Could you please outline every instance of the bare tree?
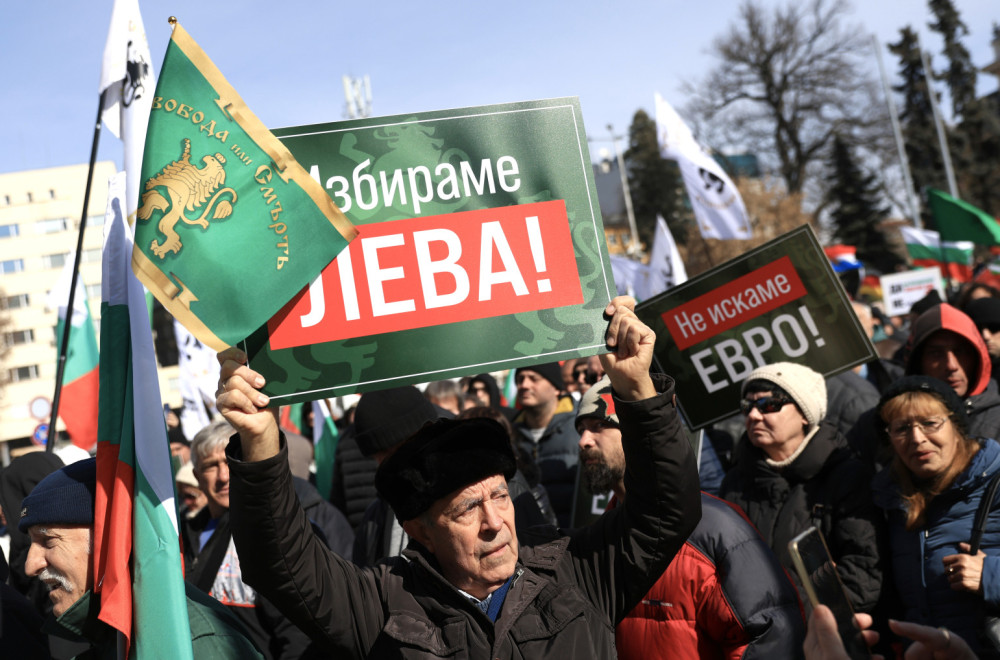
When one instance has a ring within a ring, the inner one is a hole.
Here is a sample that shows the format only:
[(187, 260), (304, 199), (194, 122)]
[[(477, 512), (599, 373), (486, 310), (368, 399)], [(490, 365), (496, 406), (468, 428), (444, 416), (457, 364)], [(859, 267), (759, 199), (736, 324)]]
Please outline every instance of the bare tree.
[[(710, 50), (721, 62), (698, 86), (687, 86), (693, 97), (687, 109), (708, 141), (716, 148), (741, 149), (755, 153), (765, 169), (779, 176), (789, 193), (809, 193), (808, 184), (817, 178), (834, 135), (838, 133), (855, 144), (873, 144), (876, 134), (886, 132), (885, 108), (872, 75), (871, 52), (868, 38), (860, 28), (842, 24), (850, 8), (845, 0), (809, 0), (767, 10), (759, 0), (747, 0), (741, 5), (738, 17), (725, 34), (715, 39)], [(821, 199), (821, 194), (809, 194), (810, 198)]]

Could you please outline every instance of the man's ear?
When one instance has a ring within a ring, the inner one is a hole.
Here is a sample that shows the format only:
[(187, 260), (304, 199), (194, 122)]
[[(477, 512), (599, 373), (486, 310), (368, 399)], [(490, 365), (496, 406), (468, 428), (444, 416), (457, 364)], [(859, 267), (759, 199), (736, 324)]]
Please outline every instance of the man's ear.
[(429, 552), (434, 553), (434, 545), (426, 523), (419, 517), (403, 522), (401, 526), (408, 536), (414, 539), (423, 545)]

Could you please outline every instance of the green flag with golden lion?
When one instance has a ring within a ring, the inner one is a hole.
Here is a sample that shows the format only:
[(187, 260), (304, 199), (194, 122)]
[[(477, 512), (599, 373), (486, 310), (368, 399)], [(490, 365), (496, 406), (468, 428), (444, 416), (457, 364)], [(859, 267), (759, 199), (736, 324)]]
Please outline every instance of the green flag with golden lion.
[(321, 272), (358, 232), (326, 193), (250, 110), (187, 32), (175, 23), (153, 100), (144, 151), (132, 263), (136, 275), (173, 316), (205, 344), (219, 351), (253, 333)]

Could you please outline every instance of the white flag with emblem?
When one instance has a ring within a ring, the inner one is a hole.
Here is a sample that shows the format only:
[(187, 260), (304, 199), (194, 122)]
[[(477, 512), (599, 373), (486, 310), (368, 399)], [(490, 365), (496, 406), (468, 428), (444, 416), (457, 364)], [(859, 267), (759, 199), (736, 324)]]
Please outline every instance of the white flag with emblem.
[(700, 147), (690, 130), (672, 107), (657, 93), (655, 97), (657, 132), (662, 157), (678, 162), (702, 238), (731, 239), (751, 239), (751, 231), (745, 206), (733, 182), (716, 161)]
[(102, 122), (114, 135), (122, 140), (124, 148), (124, 167), (126, 174), (126, 201), (128, 222), (133, 225), (138, 202), (142, 158), (150, 109), (156, 85), (148, 44), (139, 9), (138, 0), (115, 0), (103, 58), (99, 90), (102, 96)]
[(643, 300), (651, 298), (687, 280), (686, 268), (681, 258), (675, 242), (663, 217), (658, 215), (656, 229), (646, 275), (645, 286), (639, 294)]

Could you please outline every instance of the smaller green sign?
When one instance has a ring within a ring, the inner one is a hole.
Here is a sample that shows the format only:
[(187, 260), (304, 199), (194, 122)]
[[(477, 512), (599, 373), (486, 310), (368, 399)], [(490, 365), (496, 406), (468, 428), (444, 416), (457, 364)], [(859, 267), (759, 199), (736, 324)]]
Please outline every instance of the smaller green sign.
[(677, 397), (691, 428), (699, 429), (738, 412), (740, 384), (757, 366), (784, 361), (801, 363), (828, 377), (878, 357), (853, 311), (850, 302), (811, 228), (804, 226), (640, 304), (635, 311), (641, 320), (652, 328), (657, 336), (655, 358), (662, 370), (677, 380)]

